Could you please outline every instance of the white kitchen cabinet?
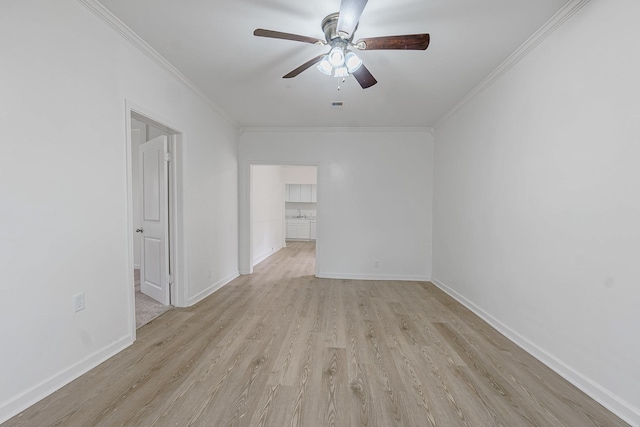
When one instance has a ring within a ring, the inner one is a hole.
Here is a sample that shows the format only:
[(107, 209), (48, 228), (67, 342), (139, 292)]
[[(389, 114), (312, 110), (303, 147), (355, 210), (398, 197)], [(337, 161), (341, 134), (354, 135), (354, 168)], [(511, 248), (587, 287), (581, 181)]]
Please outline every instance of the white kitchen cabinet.
[(300, 202), (312, 202), (312, 185), (310, 184), (301, 184), (300, 187)]
[(315, 220), (311, 220), (309, 226), (310, 224), (310, 237), (309, 235), (310, 240), (316, 240), (316, 222)]
[(297, 235), (297, 227), (290, 221), (292, 220), (286, 220), (286, 237), (287, 239), (291, 238), (295, 238), (294, 235)]
[(291, 202), (300, 202), (301, 200), (301, 185), (299, 184), (289, 184), (289, 197), (288, 201)]
[(317, 184), (285, 184), (285, 202), (300, 202), (313, 203), (317, 202)]
[(302, 221), (298, 226), (298, 234), (300, 239), (307, 239), (307, 241), (310, 237), (310, 231), (309, 222), (308, 220), (306, 221)]
[(293, 239), (310, 240), (310, 221), (306, 219), (286, 219), (286, 239)]

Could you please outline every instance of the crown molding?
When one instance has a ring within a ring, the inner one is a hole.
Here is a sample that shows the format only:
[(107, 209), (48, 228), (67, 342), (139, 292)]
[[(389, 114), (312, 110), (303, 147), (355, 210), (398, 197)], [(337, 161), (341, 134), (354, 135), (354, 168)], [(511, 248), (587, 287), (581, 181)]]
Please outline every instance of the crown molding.
[(270, 132), (307, 132), (311, 133), (320, 132), (340, 132), (344, 133), (371, 132), (426, 132), (433, 135), (435, 130), (431, 127), (246, 127), (241, 130), (241, 133), (259, 132), (263, 133)]
[(132, 30), (103, 5), (96, 0), (76, 0), (82, 5), (103, 21), (125, 39), (175, 77), (203, 100), (219, 114), (223, 118), (231, 124), (237, 131), (241, 127), (217, 104), (165, 58)]
[(531, 36), (490, 74), (464, 97), (432, 127), (436, 130), (454, 114), (479, 95), (519, 62), (570, 18), (587, 4), (590, 0), (571, 0)]

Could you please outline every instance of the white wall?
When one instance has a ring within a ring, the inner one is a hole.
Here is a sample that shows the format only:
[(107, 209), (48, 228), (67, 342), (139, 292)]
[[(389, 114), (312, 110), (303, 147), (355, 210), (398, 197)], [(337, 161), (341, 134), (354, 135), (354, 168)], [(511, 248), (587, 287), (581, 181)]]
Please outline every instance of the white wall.
[[(246, 214), (248, 203), (248, 164), (255, 163), (318, 165), (318, 189), (317, 270), (320, 277), (427, 280), (431, 278), (431, 228), (432, 136), (428, 131), (415, 129), (307, 130), (286, 130), (245, 130), (240, 139), (240, 162), (241, 208), (240, 253), (241, 271), (247, 272), (250, 258), (248, 243), (249, 222)], [(380, 266), (375, 269), (374, 262), (379, 260)]]
[(613, 2), (590, 2), (512, 69), (436, 130), (433, 279), (497, 326), (517, 342), (633, 424), (640, 425), (640, 268), (640, 199), (637, 192), (640, 187), (640, 126), (640, 49), (637, 41), (640, 37), (640, 1), (624, 0)]
[(288, 166), (282, 165), (283, 182), (286, 184), (317, 184), (317, 168), (314, 166)]
[(253, 266), (285, 246), (284, 237), (284, 194), (283, 171), (280, 166), (268, 165), (252, 165), (251, 170), (251, 178), (253, 241)]
[[(184, 212), (187, 300), (194, 301), (237, 275), (237, 131), (203, 99), (118, 34), (77, 1), (5, 0), (0, 5), (0, 130), (2, 134), (0, 165), (0, 256), (3, 302), (0, 312), (0, 341), (3, 348), (0, 366), (0, 422), (127, 346), (133, 340), (131, 309), (132, 284), (127, 215), (127, 157), (125, 123), (125, 99), (145, 108), (184, 132)], [(72, 296), (80, 292), (86, 294), (86, 309), (75, 314), (72, 309)], [(210, 268), (214, 277), (206, 277)]]

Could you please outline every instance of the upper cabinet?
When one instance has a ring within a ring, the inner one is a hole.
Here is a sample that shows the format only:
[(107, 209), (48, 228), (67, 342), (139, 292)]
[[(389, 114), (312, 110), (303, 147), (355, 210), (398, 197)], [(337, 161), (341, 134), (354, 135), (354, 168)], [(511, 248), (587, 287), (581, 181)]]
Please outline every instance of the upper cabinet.
[(301, 186), (298, 184), (288, 184), (289, 189), (288, 194), (288, 198), (285, 198), (286, 201), (295, 202), (300, 202), (301, 200)]
[(301, 185), (300, 186), (300, 201), (303, 202), (312, 202), (312, 193), (311, 189), (312, 185), (310, 184), (303, 184)]
[(317, 186), (314, 184), (285, 184), (285, 202), (317, 202)]

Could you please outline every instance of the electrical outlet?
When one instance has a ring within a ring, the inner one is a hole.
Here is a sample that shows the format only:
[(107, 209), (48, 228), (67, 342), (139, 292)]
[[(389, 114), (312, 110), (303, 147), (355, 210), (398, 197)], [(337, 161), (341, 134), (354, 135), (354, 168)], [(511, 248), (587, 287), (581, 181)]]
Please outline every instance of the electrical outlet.
[(74, 312), (77, 312), (85, 309), (85, 296), (84, 292), (73, 296), (73, 300)]
[(379, 268), (380, 266), (380, 261), (376, 260), (375, 262), (374, 260), (374, 268)]

